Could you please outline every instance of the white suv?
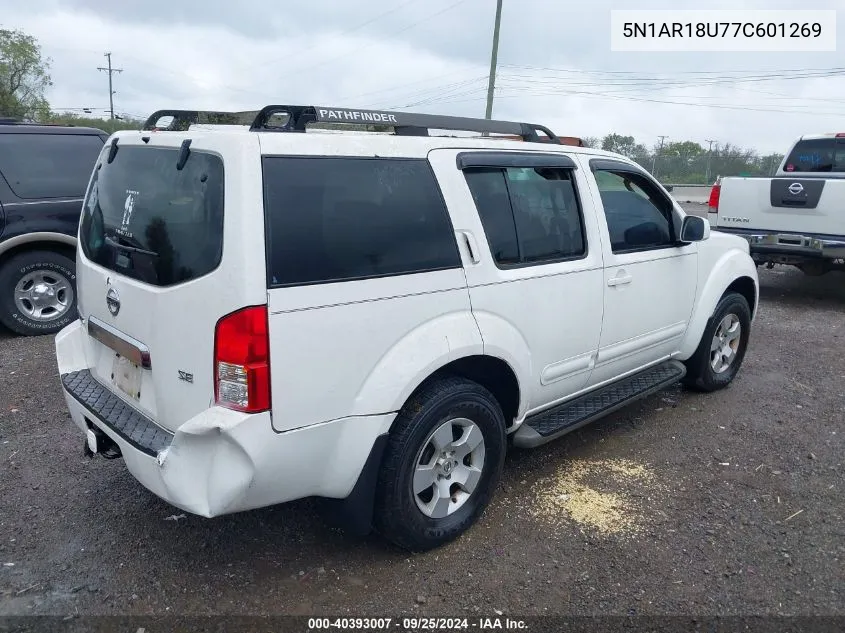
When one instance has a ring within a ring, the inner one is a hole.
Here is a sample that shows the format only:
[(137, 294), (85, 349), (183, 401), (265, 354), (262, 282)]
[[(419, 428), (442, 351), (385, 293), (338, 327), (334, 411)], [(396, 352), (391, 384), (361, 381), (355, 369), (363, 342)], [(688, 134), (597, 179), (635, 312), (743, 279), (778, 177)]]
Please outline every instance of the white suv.
[[(534, 448), (647, 394), (680, 381), (708, 392), (730, 384), (743, 360), (758, 299), (758, 278), (745, 239), (711, 232), (705, 219), (686, 215), (649, 173), (620, 155), (563, 144), (549, 129), (529, 124), (415, 114), (297, 106), (269, 106), (257, 113), (157, 112), (142, 131), (116, 132), (104, 146), (88, 188), (79, 230), (78, 279), (79, 319), (58, 334), (55, 347), (65, 396), (73, 421), (87, 437), (86, 451), (123, 458), (129, 471), (152, 492), (185, 511), (208, 517), (309, 497), (328, 498), (352, 530), (376, 530), (404, 548), (423, 551), (465, 531), (482, 514), (500, 477), (508, 444)], [(472, 136), (430, 136), (429, 130), (465, 130)]]

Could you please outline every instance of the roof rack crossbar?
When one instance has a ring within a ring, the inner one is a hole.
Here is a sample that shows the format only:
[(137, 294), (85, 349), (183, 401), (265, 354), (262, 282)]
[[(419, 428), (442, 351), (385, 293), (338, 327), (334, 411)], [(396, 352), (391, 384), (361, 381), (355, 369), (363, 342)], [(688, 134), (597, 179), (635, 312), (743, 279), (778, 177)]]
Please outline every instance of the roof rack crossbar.
[[(527, 142), (541, 142), (562, 144), (561, 139), (545, 126), (530, 123), (418, 113), (300, 105), (268, 105), (258, 111), (240, 112), (221, 112), (190, 110), (160, 110), (152, 114), (145, 123), (143, 130), (186, 130), (193, 124), (246, 125), (253, 131), (305, 132), (310, 123), (323, 124), (382, 127), (393, 130), (396, 135), (411, 136), (428, 136), (431, 130), (461, 131), (516, 136)], [(158, 121), (165, 117), (172, 117), (172, 121), (165, 127), (157, 127)]]

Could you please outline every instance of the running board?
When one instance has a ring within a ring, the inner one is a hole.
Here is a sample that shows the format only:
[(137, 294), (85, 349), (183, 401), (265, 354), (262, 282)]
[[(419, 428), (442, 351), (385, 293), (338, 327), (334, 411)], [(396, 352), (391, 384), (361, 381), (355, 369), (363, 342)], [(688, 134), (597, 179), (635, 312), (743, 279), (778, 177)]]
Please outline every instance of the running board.
[(526, 419), (513, 436), (514, 445), (521, 448), (534, 448), (560, 437), (633, 402), (663, 389), (681, 380), (686, 375), (686, 368), (681, 362), (670, 360), (605, 386)]

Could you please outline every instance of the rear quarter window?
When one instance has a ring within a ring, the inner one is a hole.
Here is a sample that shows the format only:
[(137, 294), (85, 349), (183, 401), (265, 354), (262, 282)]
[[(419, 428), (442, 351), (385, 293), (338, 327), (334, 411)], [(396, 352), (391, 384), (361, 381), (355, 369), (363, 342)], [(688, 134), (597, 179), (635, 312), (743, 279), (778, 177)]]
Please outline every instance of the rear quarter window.
[(267, 231), (268, 284), (273, 287), (372, 278), (461, 267), (461, 263), (451, 223), (433, 173), (425, 159), (398, 159), (303, 157), (264, 157), (263, 162), (265, 210)]
[(99, 154), (103, 147), (103, 141), (99, 136), (83, 134), (49, 134), (11, 133), (0, 135), (0, 172), (16, 196), (23, 199), (82, 198)]

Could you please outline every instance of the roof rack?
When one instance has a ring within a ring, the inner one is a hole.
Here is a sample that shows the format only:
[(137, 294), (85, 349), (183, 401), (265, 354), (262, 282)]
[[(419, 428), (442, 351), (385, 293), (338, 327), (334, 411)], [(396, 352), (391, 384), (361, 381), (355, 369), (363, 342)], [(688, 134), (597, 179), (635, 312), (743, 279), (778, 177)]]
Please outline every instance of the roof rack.
[[(333, 126), (344, 126), (392, 128), (395, 135), (412, 136), (429, 136), (429, 130), (466, 131), (517, 137), (527, 142), (548, 142), (561, 144), (561, 140), (550, 130), (542, 125), (517, 122), (405, 112), (370, 110), (315, 106), (289, 105), (269, 105), (258, 111), (236, 112), (194, 111), (184, 110), (159, 110), (150, 115), (142, 129), (151, 131), (160, 130), (187, 130), (191, 124), (249, 125), (250, 131), (305, 132), (310, 124), (329, 124)], [(159, 120), (166, 117), (172, 117), (172, 121), (164, 127), (158, 127)]]

